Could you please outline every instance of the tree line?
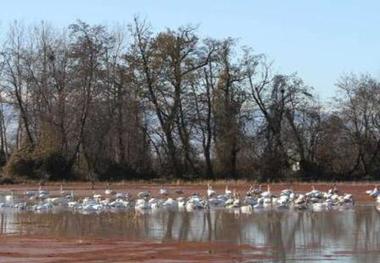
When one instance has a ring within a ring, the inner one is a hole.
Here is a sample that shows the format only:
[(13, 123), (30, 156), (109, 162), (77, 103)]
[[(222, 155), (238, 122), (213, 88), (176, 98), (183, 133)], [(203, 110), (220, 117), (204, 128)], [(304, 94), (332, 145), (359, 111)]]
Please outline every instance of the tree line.
[(28, 26), (15, 22), (8, 28), (0, 47), (0, 161), (3, 175), (46, 180), (116, 180), (161, 178), (168, 179), (249, 179), (262, 181), (295, 180), (349, 180), (380, 179), (380, 83), (370, 75), (346, 75), (338, 78), (337, 85), (339, 92), (330, 104), (320, 102), (315, 91), (296, 74), (282, 74), (275, 71), (272, 64), (265, 55), (255, 53), (252, 49), (239, 46), (234, 39), (213, 39), (200, 37), (195, 27), (189, 26), (155, 32), (147, 22), (135, 18), (128, 27), (110, 28), (78, 21), (64, 28), (56, 28), (46, 23)]

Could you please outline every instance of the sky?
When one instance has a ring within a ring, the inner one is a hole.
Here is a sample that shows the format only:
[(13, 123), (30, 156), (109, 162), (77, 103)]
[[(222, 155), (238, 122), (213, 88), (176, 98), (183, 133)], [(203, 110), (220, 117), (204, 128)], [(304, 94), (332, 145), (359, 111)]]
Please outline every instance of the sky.
[(238, 40), (239, 44), (251, 47), (258, 53), (264, 53), (274, 62), (275, 70), (285, 74), (296, 72), (309, 85), (313, 87), (322, 100), (326, 101), (337, 93), (335, 84), (342, 74), (355, 73), (371, 74), (380, 79), (380, 0), (317, 0), (313, 1), (303, 0), (203, 0), (182, 1), (178, 0), (67, 0), (60, 1), (44, 0), (0, 0), (0, 33), (6, 31), (8, 24), (15, 20), (19, 20), (27, 24), (46, 21), (58, 26), (65, 26), (79, 19), (91, 24), (129, 24), (135, 15), (148, 20), (156, 31), (190, 24), (199, 26), (200, 35), (218, 38), (232, 37)]

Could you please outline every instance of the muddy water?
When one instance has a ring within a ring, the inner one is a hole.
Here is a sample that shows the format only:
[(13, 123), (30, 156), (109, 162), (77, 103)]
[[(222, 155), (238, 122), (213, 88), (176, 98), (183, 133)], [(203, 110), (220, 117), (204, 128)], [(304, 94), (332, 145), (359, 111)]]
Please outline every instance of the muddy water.
[(4, 208), (0, 213), (0, 236), (40, 236), (52, 238), (95, 239), (114, 239), (128, 241), (140, 241), (166, 243), (204, 242), (222, 244), (226, 246), (249, 245), (249, 249), (241, 250), (244, 259), (266, 258), (269, 262), (334, 260), (336, 262), (380, 262), (380, 212), (372, 205), (361, 205), (352, 210), (315, 212), (298, 212), (290, 210), (278, 211), (278, 210), (255, 212), (250, 215), (242, 214), (237, 210), (217, 210), (186, 212), (163, 210), (147, 213), (131, 211), (85, 215), (73, 213), (69, 211), (60, 211), (38, 214), (30, 212), (13, 212)]

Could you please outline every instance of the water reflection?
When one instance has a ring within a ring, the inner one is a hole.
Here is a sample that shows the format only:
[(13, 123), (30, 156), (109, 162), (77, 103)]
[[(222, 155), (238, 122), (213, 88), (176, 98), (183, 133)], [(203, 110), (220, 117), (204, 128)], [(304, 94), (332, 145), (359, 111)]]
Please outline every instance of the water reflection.
[[(311, 260), (332, 259), (339, 260), (343, 262), (380, 262), (380, 213), (372, 206), (359, 206), (352, 210), (319, 212), (271, 211), (266, 211), (245, 215), (233, 210), (217, 210), (186, 212), (163, 210), (144, 214), (132, 211), (120, 213), (109, 213), (86, 215), (63, 211), (55, 213), (36, 214), (31, 212), (14, 213), (5, 209), (0, 212), (0, 227), (1, 234), (36, 235), (62, 236), (78, 238), (117, 238), (135, 240), (173, 241), (214, 242), (228, 242), (238, 244), (250, 244), (256, 247), (267, 248), (264, 252), (278, 261), (313, 259)], [(244, 253), (257, 253), (254, 251), (247, 251)]]

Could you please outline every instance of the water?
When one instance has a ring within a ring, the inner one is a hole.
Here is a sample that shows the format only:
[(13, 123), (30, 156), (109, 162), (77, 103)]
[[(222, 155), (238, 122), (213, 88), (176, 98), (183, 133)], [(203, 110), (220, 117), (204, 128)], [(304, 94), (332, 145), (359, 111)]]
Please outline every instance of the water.
[(254, 248), (243, 251), (248, 257), (260, 254), (268, 255), (275, 261), (281, 262), (290, 261), (318, 261), (322, 260), (340, 262), (380, 262), (380, 212), (373, 206), (358, 206), (353, 209), (338, 211), (310, 212), (309, 211), (275, 210), (256, 212), (250, 215), (242, 214), (237, 210), (220, 209), (189, 212), (172, 211), (164, 209), (148, 213), (129, 211), (115, 213), (111, 212), (85, 215), (68, 211), (58, 211), (38, 214), (31, 212), (16, 212), (9, 209), (0, 209), (0, 235), (39, 235), (53, 237), (84, 238), (114, 238), (126, 240), (136, 240), (170, 242), (190, 241), (195, 242), (222, 242), (238, 244), (249, 244)]

